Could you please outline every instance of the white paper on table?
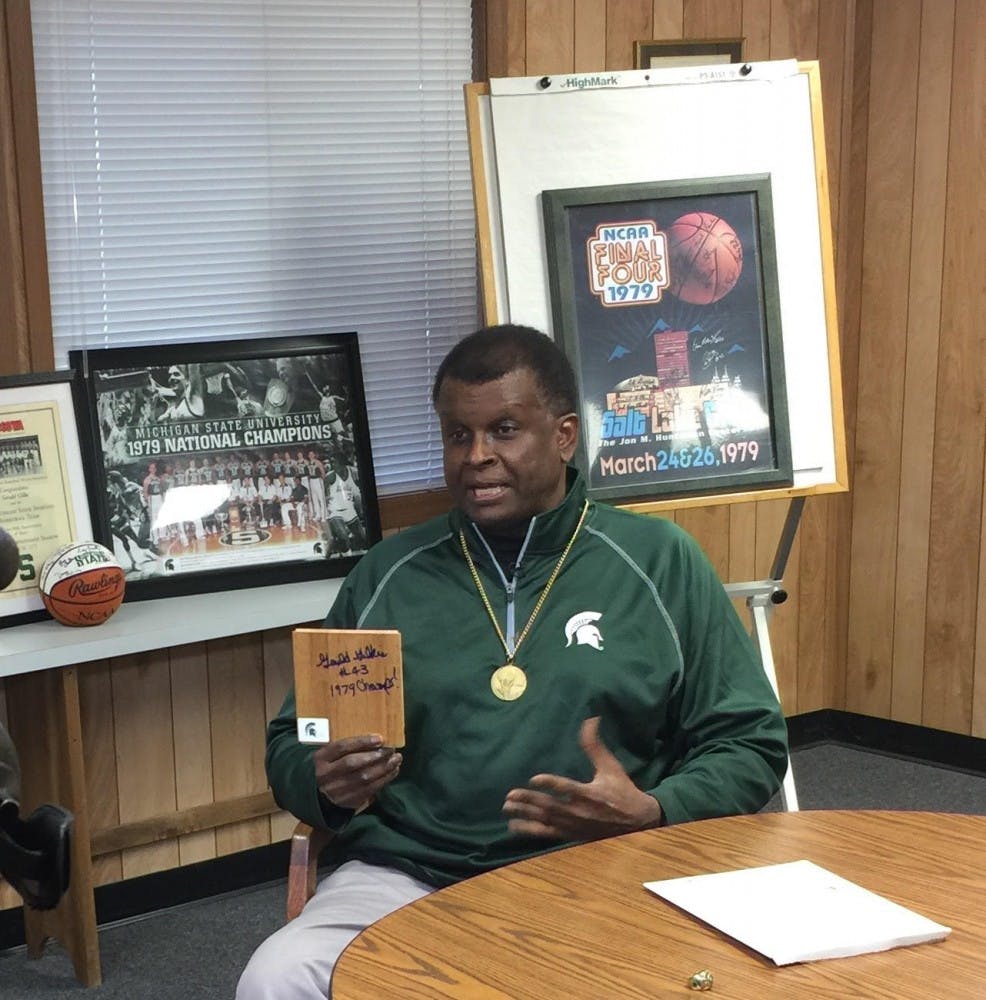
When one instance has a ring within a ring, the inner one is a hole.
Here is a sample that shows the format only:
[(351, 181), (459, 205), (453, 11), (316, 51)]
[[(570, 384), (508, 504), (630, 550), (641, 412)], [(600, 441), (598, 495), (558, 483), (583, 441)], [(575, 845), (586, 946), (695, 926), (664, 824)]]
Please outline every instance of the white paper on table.
[(644, 883), (644, 887), (773, 960), (778, 965), (855, 955), (942, 939), (952, 930), (805, 860), (776, 865)]

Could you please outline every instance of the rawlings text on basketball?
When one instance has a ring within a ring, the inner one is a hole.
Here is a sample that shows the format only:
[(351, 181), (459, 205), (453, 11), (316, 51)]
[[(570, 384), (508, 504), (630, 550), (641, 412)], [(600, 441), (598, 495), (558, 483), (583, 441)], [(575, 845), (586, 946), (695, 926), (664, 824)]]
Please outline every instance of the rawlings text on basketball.
[(589, 281), (592, 292), (597, 295), (605, 307), (655, 303), (661, 300), (662, 292), (669, 284), (666, 237), (653, 220), (638, 220), (629, 222), (600, 224), (587, 242)]
[(118, 573), (102, 573), (99, 577), (91, 578), (77, 577), (70, 579), (67, 594), (68, 599), (81, 598), (88, 598), (103, 594), (114, 596), (120, 585)]

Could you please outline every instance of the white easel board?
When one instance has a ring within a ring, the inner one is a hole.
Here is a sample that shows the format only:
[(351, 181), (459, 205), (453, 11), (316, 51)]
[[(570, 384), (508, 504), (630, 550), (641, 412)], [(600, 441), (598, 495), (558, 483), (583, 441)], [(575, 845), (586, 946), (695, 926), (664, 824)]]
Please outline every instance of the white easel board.
[(486, 321), (524, 323), (556, 335), (553, 324), (540, 193), (558, 189), (764, 174), (769, 175), (772, 193), (785, 375), (794, 474), (793, 487), (677, 501), (674, 505), (749, 500), (842, 491), (848, 489), (831, 236), (818, 64), (784, 61), (725, 66), (626, 71), (551, 77), (504, 78), (466, 87)]

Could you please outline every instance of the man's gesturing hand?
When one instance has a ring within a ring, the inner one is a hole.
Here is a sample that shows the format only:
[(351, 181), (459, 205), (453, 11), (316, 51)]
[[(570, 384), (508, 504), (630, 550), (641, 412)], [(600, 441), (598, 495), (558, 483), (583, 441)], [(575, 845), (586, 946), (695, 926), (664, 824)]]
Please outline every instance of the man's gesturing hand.
[(531, 778), (528, 787), (512, 789), (507, 795), (502, 809), (509, 817), (508, 827), (516, 833), (531, 836), (577, 841), (587, 841), (659, 825), (662, 817), (661, 807), (654, 798), (636, 787), (616, 758), (599, 739), (599, 717), (584, 720), (580, 733), (580, 744), (594, 766), (595, 774), (590, 782), (584, 783), (552, 774), (538, 774)]
[(382, 737), (374, 734), (337, 740), (320, 747), (314, 754), (316, 783), (321, 793), (334, 805), (357, 810), (363, 808), (383, 786), (390, 782), (398, 773), (403, 757), (392, 748), (382, 747)]

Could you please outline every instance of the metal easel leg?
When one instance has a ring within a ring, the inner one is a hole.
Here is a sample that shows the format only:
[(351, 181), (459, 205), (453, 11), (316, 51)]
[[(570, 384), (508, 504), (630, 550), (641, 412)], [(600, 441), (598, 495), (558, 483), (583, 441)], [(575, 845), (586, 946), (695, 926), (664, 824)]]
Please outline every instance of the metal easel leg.
[[(768, 628), (769, 613), (773, 606), (770, 602), (770, 596), (758, 596), (747, 599), (753, 621), (753, 638), (758, 650), (764, 670), (779, 700), (779, 693)], [(793, 772), (789, 755), (787, 767), (780, 792), (782, 804), (786, 811), (799, 811), (798, 801)]]
[[(752, 637), (761, 659), (762, 665), (776, 696), (780, 698), (769, 634), (769, 615), (775, 606), (784, 602), (787, 596), (781, 582), (803, 509), (805, 497), (794, 497), (791, 502), (778, 544), (770, 579), (766, 580), (724, 585), (726, 590), (733, 598), (744, 598), (752, 616)], [(787, 768), (780, 791), (782, 803), (787, 811), (799, 811), (796, 789), (789, 755)]]

